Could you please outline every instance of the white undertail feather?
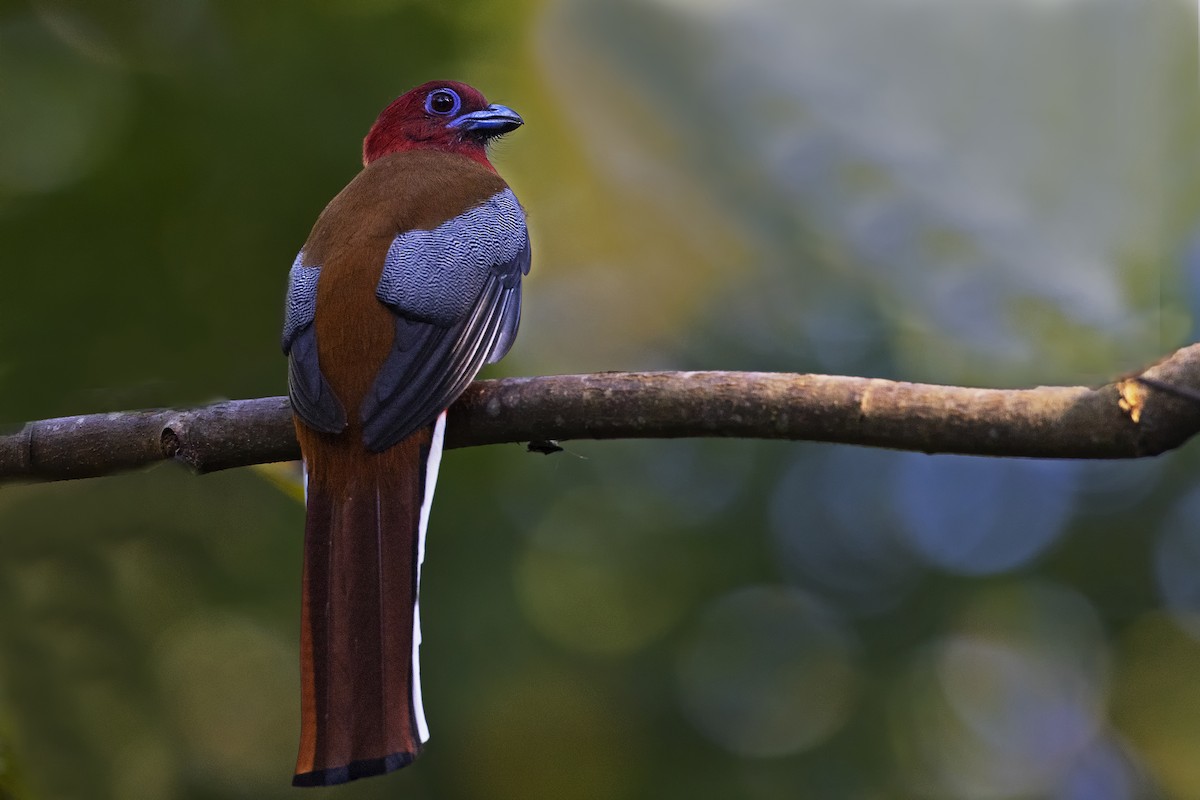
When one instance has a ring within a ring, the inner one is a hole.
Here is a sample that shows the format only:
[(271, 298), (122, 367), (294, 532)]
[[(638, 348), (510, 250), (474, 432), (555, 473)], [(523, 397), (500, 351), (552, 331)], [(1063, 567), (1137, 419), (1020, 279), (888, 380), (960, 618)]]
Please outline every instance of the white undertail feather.
[(425, 551), (426, 535), (442, 454), (447, 413), (443, 411), (436, 420), (430, 444), (426, 467), (423, 502), (420, 510), (417, 555), (417, 600), (414, 607), (412, 644), (413, 676), (412, 680), (413, 708), (421, 741), (425, 742), (430, 738), (423, 707), (420, 676), (419, 651), (421, 640), (419, 601), (420, 580)]

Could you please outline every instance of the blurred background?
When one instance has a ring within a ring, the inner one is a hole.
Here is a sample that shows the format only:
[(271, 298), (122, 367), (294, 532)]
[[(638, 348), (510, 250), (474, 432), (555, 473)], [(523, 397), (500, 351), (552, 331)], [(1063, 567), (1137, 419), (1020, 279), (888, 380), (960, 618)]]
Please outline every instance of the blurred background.
[[(392, 97), (429, 78), (462, 78), (523, 113), (528, 125), (498, 145), (493, 159), (528, 209), (535, 257), (520, 340), (491, 376), (634, 369), (725, 369), (809, 371), (1000, 387), (1103, 382), (1196, 339), (1200, 294), (1200, 118), (1196, 6), (1186, 0), (668, 0), (9, 0), (0, 18), (0, 422), (284, 393), (279, 341), (285, 273), (323, 205), (358, 171), (361, 136)], [(797, 442), (570, 442), (548, 458), (511, 446), (453, 452), (444, 463), (423, 581), (425, 703), (433, 735), (424, 758), (397, 774), (309, 794), (343, 798), (754, 798), (1110, 800), (1200, 797), (1200, 459), (1193, 449), (1138, 463), (1066, 463), (938, 457)], [(194, 477), (169, 464), (143, 473), (74, 483), (0, 488), (0, 796), (3, 800), (288, 798), (298, 735), (299, 576), (303, 507), (258, 469)]]

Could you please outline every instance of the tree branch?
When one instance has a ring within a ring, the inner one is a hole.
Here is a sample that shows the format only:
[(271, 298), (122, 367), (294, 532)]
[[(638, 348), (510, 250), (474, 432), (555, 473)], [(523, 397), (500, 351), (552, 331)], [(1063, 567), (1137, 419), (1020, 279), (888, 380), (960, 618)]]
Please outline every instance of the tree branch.
[[(821, 441), (937, 453), (1056, 458), (1132, 458), (1155, 455), (1179, 446), (1200, 430), (1200, 404), (1168, 388), (1200, 391), (1200, 345), (1191, 345), (1138, 374), (1100, 387), (1044, 387), (1020, 390), (977, 389), (836, 376), (733, 372), (606, 373), (475, 382), (451, 409), (447, 443), (450, 448), (500, 443), (576, 439), (726, 437)], [(222, 402), (197, 409), (122, 412), (42, 420), (0, 436), (0, 481), (44, 481), (100, 476), (168, 460), (180, 461), (199, 473), (300, 457), (286, 397)]]

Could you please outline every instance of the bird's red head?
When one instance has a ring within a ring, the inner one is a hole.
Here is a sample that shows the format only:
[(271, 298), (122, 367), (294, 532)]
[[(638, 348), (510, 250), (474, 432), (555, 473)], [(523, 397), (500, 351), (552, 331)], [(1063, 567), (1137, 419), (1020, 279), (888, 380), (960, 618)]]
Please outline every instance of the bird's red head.
[(524, 122), (517, 113), (502, 105), (489, 104), (480, 92), (464, 83), (452, 81), (433, 81), (414, 88), (396, 99), (381, 113), (364, 140), (363, 155), (364, 165), (391, 153), (420, 149), (429, 149), (460, 153), (492, 168), (486, 154), (486, 146), (491, 140), (520, 126)]

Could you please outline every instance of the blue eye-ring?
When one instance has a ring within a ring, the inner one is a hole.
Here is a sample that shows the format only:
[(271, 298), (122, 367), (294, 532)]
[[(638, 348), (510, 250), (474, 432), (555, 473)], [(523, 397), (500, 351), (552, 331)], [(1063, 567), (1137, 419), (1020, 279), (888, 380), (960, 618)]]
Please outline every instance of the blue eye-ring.
[(461, 100), (458, 94), (449, 88), (441, 88), (430, 92), (425, 101), (425, 108), (428, 113), (444, 116), (452, 115), (461, 108)]

